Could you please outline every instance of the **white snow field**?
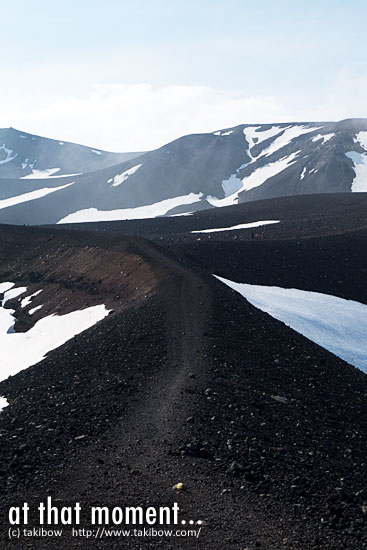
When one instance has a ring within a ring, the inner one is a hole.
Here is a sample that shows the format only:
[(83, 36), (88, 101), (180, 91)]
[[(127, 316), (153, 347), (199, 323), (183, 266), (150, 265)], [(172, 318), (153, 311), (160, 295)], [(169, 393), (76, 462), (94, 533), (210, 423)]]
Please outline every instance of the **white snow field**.
[(62, 345), (76, 335), (89, 328), (108, 315), (109, 311), (104, 304), (90, 307), (63, 315), (50, 315), (39, 320), (31, 329), (23, 333), (16, 333), (13, 328), (16, 320), (13, 309), (7, 309), (3, 307), (7, 301), (25, 292), (24, 286), (20, 289), (14, 287), (14, 283), (7, 282), (0, 284), (0, 292), (4, 292), (5, 296), (0, 309), (0, 346), (1, 352), (0, 381), (21, 371), (43, 360), (50, 351)]
[(117, 174), (113, 179), (113, 180), (108, 180), (108, 184), (112, 181), (113, 181), (112, 186), (115, 187), (120, 185), (124, 182), (139, 169), (142, 165), (143, 164), (138, 164), (120, 174)]
[(367, 152), (367, 131), (361, 131), (357, 133), (355, 138), (354, 141), (355, 143), (359, 143), (363, 149), (365, 149)]
[(58, 224), (67, 223), (95, 222), (102, 221), (115, 221), (133, 219), (137, 219), (152, 218), (164, 215), (175, 207), (191, 204), (199, 202), (203, 194), (190, 193), (190, 194), (163, 200), (153, 204), (134, 208), (120, 209), (105, 211), (101, 211), (95, 208), (91, 208), (78, 211), (68, 215), (57, 222)]
[(0, 412), (6, 407), (9, 405), (9, 404), (6, 398), (0, 396)]
[(21, 307), (24, 308), (28, 306), (31, 302), (33, 298), (40, 294), (42, 291), (42, 289), (41, 289), (26, 297), (21, 301)]
[(12, 283), (4, 283), (0, 284), (0, 292), (5, 294), (0, 305), (4, 306), (9, 300), (16, 298), (25, 292), (26, 292), (27, 288), (28, 287), (23, 287), (11, 288), (15, 285)]
[(264, 131), (259, 131), (261, 128), (261, 126), (253, 126), (244, 128), (243, 132), (249, 145), (248, 150), (249, 157), (253, 159), (253, 158), (250, 152), (253, 147), (258, 144), (272, 137), (274, 137), (285, 129), (277, 126), (273, 126), (269, 129)]
[(20, 179), (45, 179), (50, 177), (54, 174), (60, 171), (60, 168), (39, 169), (30, 168), (32, 169), (32, 173), (26, 176), (24, 176)]
[(345, 153), (347, 157), (351, 159), (354, 164), (354, 168), (355, 176), (352, 183), (351, 192), (367, 192), (367, 153), (361, 153), (354, 151), (349, 152)]
[(240, 177), (238, 176), (238, 172), (235, 173), (230, 175), (231, 176), (227, 179), (223, 180), (221, 185), (225, 195), (225, 197), (228, 197), (232, 195), (242, 187), (242, 181)]
[(304, 134), (312, 132), (320, 129), (323, 127), (309, 127), (302, 125), (296, 125), (285, 128), (282, 134), (278, 137), (265, 149), (255, 158), (257, 159), (263, 156), (270, 156), (275, 152), (290, 144), (291, 141), (299, 137)]
[(253, 172), (242, 180), (243, 185), (241, 190), (239, 192), (244, 190), (246, 191), (259, 186), (272, 177), (276, 175), (284, 170), (296, 162), (296, 158), (301, 151), (297, 151), (274, 162), (266, 164), (260, 167)]
[(23, 176), (19, 179), (58, 179), (80, 175), (83, 173), (62, 174), (56, 175), (52, 175), (61, 169), (59, 168), (40, 170), (34, 169), (32, 164), (31, 166), (26, 162), (22, 164), (22, 169), (25, 169), (28, 165), (32, 169), (32, 173), (25, 176)]
[(4, 151), (6, 155), (6, 158), (0, 161), (0, 164), (5, 164), (11, 161), (16, 158), (17, 154), (16, 152), (12, 157), (13, 151), (7, 148), (6, 147), (4, 143), (1, 147), (0, 145), (0, 150)]
[(231, 135), (234, 131), (235, 130), (230, 130), (225, 132), (219, 131), (217, 131), (213, 133), (214, 135), (221, 136), (226, 136)]
[[(238, 203), (239, 194), (264, 184), (267, 180), (283, 171), (297, 161), (296, 157), (302, 152), (299, 150), (273, 162), (269, 163), (257, 168), (248, 176), (241, 179), (238, 174), (240, 170), (254, 163), (259, 159), (263, 157), (267, 157), (291, 143), (291, 141), (304, 134), (319, 130), (323, 127), (310, 127), (303, 125), (292, 125), (285, 127), (273, 126), (267, 130), (261, 131), (261, 126), (250, 126), (243, 129), (244, 136), (248, 144), (247, 154), (251, 160), (243, 164), (226, 180), (221, 181), (225, 196), (222, 200), (214, 196), (209, 195), (205, 198), (209, 204), (215, 207), (223, 207), (233, 205)], [(272, 142), (256, 156), (252, 155), (251, 151), (253, 147), (271, 138), (274, 138)], [(322, 135), (318, 134), (318, 139), (325, 138), (324, 142), (335, 134), (328, 134)], [(306, 174), (304, 170), (301, 175), (302, 180)]]
[(248, 223), (240, 224), (234, 226), (221, 228), (210, 229), (191, 231), (191, 233), (210, 233), (228, 231), (252, 228), (258, 227), (271, 224), (275, 224), (280, 223), (280, 220), (263, 220), (265, 221), (260, 221)]
[(304, 179), (305, 175), (306, 175), (307, 169), (308, 168), (304, 167), (301, 174), (300, 179), (300, 180)]
[(340, 298), (330, 295), (302, 290), (237, 283), (227, 279), (214, 275), (219, 280), (242, 295), (254, 306), (275, 318), (352, 365), (367, 373), (367, 305), (357, 302)]
[(239, 189), (232, 194), (222, 199), (217, 198), (209, 195), (206, 198), (207, 202), (213, 206), (218, 207), (230, 206), (238, 203), (238, 198), (239, 194), (259, 186), (266, 182), (267, 180), (285, 170), (297, 161), (296, 158), (301, 151), (297, 151), (276, 161), (266, 164), (254, 170), (250, 175), (243, 178)]
[(5, 199), (0, 200), (0, 209), (7, 208), (19, 204), (41, 198), (49, 194), (59, 191), (68, 187), (74, 184), (76, 182), (70, 182), (72, 183), (65, 184), (61, 186), (50, 188), (43, 188), (26, 193), (25, 193)]
[(320, 140), (321, 139), (323, 140), (322, 143), (323, 144), (330, 140), (331, 138), (335, 136), (335, 133), (330, 133), (328, 134), (318, 134), (315, 136), (311, 138), (312, 142), (315, 142)]

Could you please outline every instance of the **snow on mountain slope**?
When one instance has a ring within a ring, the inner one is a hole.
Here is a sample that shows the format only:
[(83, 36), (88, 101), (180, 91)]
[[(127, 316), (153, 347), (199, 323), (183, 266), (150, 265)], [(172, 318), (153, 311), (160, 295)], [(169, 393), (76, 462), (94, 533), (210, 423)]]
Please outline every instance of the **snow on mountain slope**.
[(349, 151), (345, 153), (347, 157), (351, 159), (353, 163), (353, 168), (355, 175), (352, 184), (352, 192), (367, 192), (367, 131), (362, 131), (358, 132), (354, 140), (356, 144), (358, 144), (363, 149), (363, 153), (358, 152), (354, 151)]
[(292, 141), (301, 136), (308, 133), (313, 132), (322, 128), (323, 127), (312, 127), (301, 125), (294, 125), (284, 129), (284, 130), (279, 137), (276, 137), (273, 142), (256, 157), (260, 159), (263, 155), (269, 157), (274, 153), (287, 146), (291, 144)]
[[(50, 224), (73, 221), (130, 219), (134, 217), (172, 215), (276, 197), (322, 193), (366, 191), (367, 187), (367, 119), (353, 119), (339, 122), (312, 122), (242, 125), (212, 133), (184, 136), (158, 149), (121, 162), (116, 155), (64, 143), (27, 136), (23, 137), (13, 129), (13, 143), (0, 134), (0, 142), (5, 141), (5, 149), (0, 149), (0, 177), (0, 200), (11, 200), (0, 210), (0, 223), (19, 224)], [(19, 143), (37, 143), (37, 139), (45, 141), (47, 146), (43, 156), (43, 164), (33, 162), (29, 154), (21, 154)], [(17, 162), (19, 170), (16, 178), (5, 178), (3, 168)], [(74, 184), (57, 192), (44, 194), (45, 180), (33, 176), (47, 176), (47, 189), (55, 189), (69, 183), (72, 176)], [(39, 197), (23, 204), (16, 197), (40, 191)], [(61, 157), (55, 156), (54, 147), (69, 153)], [(192, 196), (199, 198), (193, 202), (177, 199)], [(101, 162), (114, 164), (103, 167)], [(67, 157), (68, 163), (62, 163)]]
[(66, 223), (95, 222), (102, 221), (110, 221), (136, 219), (152, 218), (163, 215), (173, 208), (184, 205), (191, 205), (200, 201), (202, 195), (191, 193), (189, 195), (177, 197), (161, 201), (153, 204), (135, 208), (104, 211), (100, 211), (94, 208), (78, 211), (67, 216), (58, 222), (59, 224)]
[(0, 178), (22, 178), (26, 177), (40, 179), (56, 174), (61, 175), (90, 172), (134, 158), (137, 153), (111, 153), (71, 143), (59, 141), (25, 133), (11, 128), (0, 129)]
[(355, 176), (352, 183), (352, 192), (367, 192), (367, 153), (361, 153), (353, 151), (346, 152), (346, 156), (352, 160), (353, 164), (353, 169), (355, 173)]
[(0, 200), (0, 209), (7, 208), (21, 203), (38, 199), (43, 197), (47, 195), (61, 190), (66, 188), (75, 183), (76, 182), (71, 182), (57, 187), (51, 188), (43, 188), (39, 189), (12, 197), (6, 199)]
[(115, 187), (120, 185), (125, 181), (127, 180), (129, 176), (133, 175), (142, 165), (143, 164), (138, 164), (120, 174), (118, 174), (112, 179), (108, 180), (108, 183), (114, 182), (111, 185)]
[(367, 305), (355, 301), (342, 299), (335, 296), (302, 290), (237, 283), (221, 277), (215, 276), (219, 280), (246, 298), (251, 304), (272, 316), (344, 360), (367, 373), (367, 342), (365, 336), (367, 332)]
[[(29, 331), (16, 333), (13, 328), (16, 321), (13, 309), (4, 308), (6, 302), (19, 296), (26, 292), (26, 287), (15, 288), (14, 283), (6, 282), (0, 284), (0, 292), (5, 294), (0, 309), (0, 343), (2, 358), (0, 370), (0, 381), (16, 374), (20, 371), (39, 362), (44, 359), (48, 352), (62, 345), (76, 335), (89, 328), (108, 315), (109, 311), (103, 304), (89, 307), (62, 315), (50, 315), (40, 319)], [(23, 298), (22, 307), (26, 305)], [(32, 314), (32, 309), (27, 313)], [(0, 399), (0, 411), (2, 405)]]

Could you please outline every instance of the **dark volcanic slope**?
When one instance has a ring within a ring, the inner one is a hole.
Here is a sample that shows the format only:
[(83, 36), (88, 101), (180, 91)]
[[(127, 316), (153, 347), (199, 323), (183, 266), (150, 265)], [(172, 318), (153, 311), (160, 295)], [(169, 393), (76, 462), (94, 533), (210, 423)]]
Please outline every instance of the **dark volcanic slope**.
[(163, 240), (167, 243), (172, 235), (172, 241), (181, 240), (186, 240), (191, 232), (209, 229), (230, 227), (240, 224), (255, 222), (263, 220), (280, 220), (279, 224), (260, 227), (256, 229), (252, 228), (226, 232), (192, 235), (191, 240), (206, 239), (213, 240), (251, 240), (254, 232), (259, 234), (264, 239), (289, 239), (301, 236), (310, 236), (333, 235), (354, 229), (367, 228), (367, 193), (350, 194), (339, 193), (335, 194), (314, 195), (299, 197), (286, 197), (266, 200), (198, 212), (188, 216), (178, 216), (166, 218), (90, 223), (67, 224), (66, 227), (71, 229), (137, 235)]
[[(148, 539), (70, 539), (66, 528), (64, 540), (47, 539), (47, 549), (106, 548), (212, 548), (216, 550), (250, 548), (308, 550), (367, 549), (365, 538), (366, 471), (367, 387), (366, 376), (260, 311), (192, 263), (184, 254), (190, 235), (170, 234), (160, 242), (169, 245), (174, 255), (143, 239), (50, 229), (2, 228), (1, 279), (28, 285), (36, 272), (38, 285), (54, 285), (75, 297), (83, 293), (91, 302), (111, 299), (111, 289), (118, 285), (118, 295), (112, 295), (117, 309), (106, 319), (53, 352), (39, 364), (0, 384), (0, 395), (6, 395), (11, 404), (0, 414), (2, 519), (9, 503), (38, 502), (48, 494), (69, 504), (78, 499), (84, 507), (93, 504), (163, 505), (179, 501), (183, 519), (200, 519), (206, 522), (198, 539)], [(240, 252), (250, 274), (259, 257), (254, 254)], [(334, 264), (342, 281), (345, 276), (342, 249), (333, 248), (340, 261)], [(202, 252), (209, 255), (210, 241), (204, 240), (201, 249), (187, 248), (197, 260)], [(188, 489), (176, 495), (170, 487), (181, 480)], [(326, 251), (314, 246), (313, 263), (319, 262)], [(45, 542), (33, 539), (27, 546), (36, 550), (45, 548)], [(268, 243), (244, 239), (243, 246), (261, 246)], [(134, 288), (138, 295), (134, 303), (123, 300)], [(367, 239), (358, 231), (359, 247), (363, 247)], [(304, 266), (292, 263), (296, 278)], [(223, 266), (228, 259), (224, 245), (221, 249)], [(131, 261), (135, 271), (131, 287), (129, 274)], [(6, 543), (8, 548), (19, 548), (19, 541)], [(273, 396), (287, 397), (287, 403), (278, 402)], [(94, 265), (106, 267), (90, 270), (91, 253)], [(85, 286), (80, 275), (91, 278)]]

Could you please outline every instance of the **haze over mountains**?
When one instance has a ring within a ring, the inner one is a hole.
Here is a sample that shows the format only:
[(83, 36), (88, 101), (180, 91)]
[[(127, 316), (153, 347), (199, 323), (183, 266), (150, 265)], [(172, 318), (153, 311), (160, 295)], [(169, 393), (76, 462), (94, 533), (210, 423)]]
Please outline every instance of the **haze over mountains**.
[(139, 153), (111, 153), (91, 148), (30, 135), (11, 128), (0, 130), (0, 222), (14, 224), (47, 224), (148, 218), (189, 212), (275, 197), (320, 193), (357, 192), (367, 191), (367, 119), (351, 119), (339, 122), (312, 122), (251, 125), (242, 125), (210, 133), (184, 136), (154, 151)]

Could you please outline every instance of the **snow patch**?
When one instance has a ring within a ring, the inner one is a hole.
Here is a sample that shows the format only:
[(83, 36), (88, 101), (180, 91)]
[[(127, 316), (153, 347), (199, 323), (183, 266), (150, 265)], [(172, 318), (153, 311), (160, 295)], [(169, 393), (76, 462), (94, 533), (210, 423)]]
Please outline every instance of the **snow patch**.
[(243, 132), (247, 141), (249, 145), (249, 152), (254, 146), (259, 144), (264, 141), (279, 134), (284, 129), (278, 126), (272, 126), (269, 130), (259, 131), (263, 126), (253, 126), (244, 128)]
[[(22, 169), (26, 168), (28, 165), (32, 172), (32, 173), (26, 176), (21, 177), (20, 179), (58, 179), (77, 176), (83, 174), (81, 173), (64, 174), (52, 175), (48, 175), (50, 176), (45, 175), (45, 171), (39, 170), (34, 170), (34, 164), (30, 164), (22, 163)], [(43, 175), (39, 176), (41, 172)], [(53, 170), (55, 169), (50, 169)]]
[(367, 340), (365, 336), (367, 332), (367, 305), (354, 301), (342, 299), (335, 296), (302, 290), (237, 283), (215, 275), (216, 278), (245, 297), (251, 304), (284, 323), (310, 340), (318, 344), (342, 359), (367, 373)]
[(230, 135), (235, 131), (231, 130), (230, 131), (222, 132), (223, 131), (218, 131), (214, 132), (214, 135), (222, 136), (226, 136)]
[(263, 156), (269, 156), (286, 146), (290, 144), (291, 141), (299, 137), (304, 134), (309, 133), (320, 129), (323, 127), (309, 127), (302, 125), (297, 125), (285, 128), (282, 134), (278, 137), (264, 150), (260, 154), (257, 158), (261, 158)]
[(2, 294), (4, 293), (13, 287), (14, 287), (14, 283), (10, 282), (2, 282), (4, 283), (0, 283), (0, 293)]
[(31, 302), (33, 298), (40, 294), (42, 292), (42, 288), (31, 295), (24, 298), (21, 302), (21, 307), (24, 308), (28, 306)]
[(363, 149), (367, 151), (367, 131), (361, 131), (356, 134), (356, 138), (354, 140), (355, 142), (360, 144)]
[(0, 412), (6, 407), (10, 404), (9, 403), (6, 398), (0, 396)]
[(48, 178), (54, 174), (60, 171), (60, 168), (38, 169), (33, 169), (32, 167), (32, 173), (28, 175), (21, 178), (22, 179), (43, 179)]
[(120, 174), (118, 174), (113, 178), (113, 182), (112, 186), (115, 187), (120, 185), (124, 182), (132, 175), (137, 172), (137, 171), (142, 165), (143, 164), (138, 164)]
[[(15, 323), (14, 310), (0, 307), (0, 346), (2, 358), (0, 369), (0, 381), (42, 361), (50, 351), (60, 346), (78, 334), (89, 328), (108, 315), (109, 311), (103, 304), (59, 316), (55, 315), (50, 315), (38, 321), (31, 329), (24, 333), (17, 333), (12, 330)], [(4, 283), (8, 285), (13, 283)]]
[(9, 290), (2, 291), (4, 292), (4, 296), (1, 305), (4, 306), (8, 301), (18, 297), (19, 296), (25, 292), (26, 292), (27, 288), (28, 287), (21, 287), (13, 288), (14, 284), (13, 283)]
[(90, 149), (91, 151), (97, 155), (102, 155), (102, 151), (93, 149)]
[(322, 144), (326, 143), (328, 141), (333, 137), (335, 136), (335, 133), (330, 133), (328, 134), (318, 134), (315, 136), (311, 138), (312, 142), (315, 142), (320, 140), (321, 139), (323, 140)]
[(237, 173), (235, 173), (230, 176), (227, 180), (223, 180), (221, 184), (225, 195), (225, 197), (227, 197), (231, 195), (237, 191), (242, 188), (242, 182), (241, 178), (239, 178)]
[(183, 213), (171, 215), (167, 216), (169, 217), (175, 217), (186, 216), (193, 215), (194, 211), (190, 212)]
[(72, 182), (67, 184), (60, 186), (52, 188), (43, 188), (16, 196), (1, 200), (0, 201), (0, 209), (7, 208), (21, 203), (30, 201), (41, 198), (49, 194), (59, 191), (68, 187), (74, 184), (76, 182)]
[(191, 231), (191, 233), (210, 233), (228, 231), (244, 229), (258, 227), (271, 224), (275, 224), (280, 223), (280, 220), (266, 220), (264, 221), (260, 221), (248, 223), (240, 224), (233, 226), (229, 227), (201, 230)]
[(31, 309), (30, 311), (29, 309), (29, 315), (32, 315), (37, 311), (43, 307), (43, 305), (38, 305), (40, 306), (36, 306), (36, 307)]
[(17, 153), (15, 153), (12, 157), (13, 150), (7, 149), (4, 143), (1, 147), (0, 145), (0, 151), (2, 150), (6, 153), (6, 157), (5, 159), (0, 161), (0, 165), (3, 164), (7, 163), (13, 160), (17, 157)]
[(354, 164), (354, 168), (355, 176), (352, 183), (351, 192), (367, 192), (367, 154), (354, 151), (349, 152), (345, 153), (347, 157), (351, 159)]
[(306, 174), (307, 169), (308, 168), (304, 167), (301, 174), (300, 179), (300, 180), (304, 179), (304, 178)]
[(99, 221), (115, 221), (131, 219), (137, 219), (152, 218), (165, 215), (169, 211), (178, 206), (195, 203), (200, 201), (203, 195), (202, 193), (190, 193), (190, 194), (163, 200), (156, 203), (139, 207), (106, 211), (101, 211), (95, 208), (91, 208), (78, 211), (68, 215), (57, 222), (58, 224), (65, 223), (98, 222)]
[(242, 179), (243, 185), (242, 190), (247, 191), (261, 185), (266, 181), (284, 170), (296, 162), (295, 158), (296, 158), (301, 151), (297, 151), (287, 156), (282, 158), (277, 161), (267, 164), (258, 168), (248, 176)]

